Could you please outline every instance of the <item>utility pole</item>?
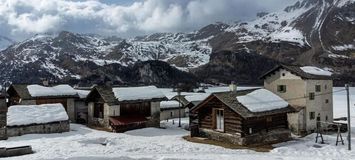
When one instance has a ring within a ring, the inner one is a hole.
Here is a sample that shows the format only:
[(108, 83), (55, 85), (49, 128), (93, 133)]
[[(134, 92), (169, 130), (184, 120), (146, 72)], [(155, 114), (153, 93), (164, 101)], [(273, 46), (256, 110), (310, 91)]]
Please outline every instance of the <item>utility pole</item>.
[(347, 116), (348, 126), (347, 124), (348, 130), (348, 138), (347, 136), (348, 142), (348, 150), (351, 150), (351, 127), (350, 112), (350, 105), (349, 90), (349, 84), (346, 84), (345, 87), (347, 94)]
[(181, 127), (181, 93), (180, 86), (178, 86), (178, 94), (179, 102), (178, 100), (179, 104), (179, 122), (178, 127)]

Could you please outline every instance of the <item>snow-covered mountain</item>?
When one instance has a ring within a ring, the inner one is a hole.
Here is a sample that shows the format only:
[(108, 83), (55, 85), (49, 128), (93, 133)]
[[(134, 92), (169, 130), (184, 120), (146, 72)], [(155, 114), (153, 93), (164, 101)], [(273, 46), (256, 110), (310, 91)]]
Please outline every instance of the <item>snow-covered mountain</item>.
[[(88, 77), (101, 77), (105, 75), (110, 80), (114, 79), (119, 81), (128, 80), (127, 76), (118, 74), (128, 73), (122, 70), (129, 70), (138, 62), (152, 60), (160, 60), (183, 70), (189, 71), (202, 80), (208, 82), (219, 82), (228, 83), (232, 80), (248, 83), (257, 83), (257, 76), (279, 62), (306, 65), (315, 65), (321, 67), (328, 67), (346, 78), (354, 78), (355, 72), (355, 43), (355, 0), (303, 0), (285, 8), (283, 11), (265, 14), (258, 14), (257, 19), (247, 22), (239, 22), (232, 24), (217, 23), (206, 26), (197, 31), (189, 33), (159, 33), (127, 39), (112, 37), (107, 38), (97, 35), (77, 34), (64, 31), (57, 34), (48, 34), (36, 35), (22, 42), (17, 43), (0, 52), (0, 65), (4, 74), (3, 79), (18, 80), (23, 74), (28, 75), (35, 72), (37, 77), (33, 81), (39, 78), (48, 77), (59, 80), (70, 79), (84, 79)], [(120, 72), (112, 71), (113, 66), (120, 68)], [(167, 73), (167, 71), (161, 70), (161, 72)], [(145, 69), (145, 73), (150, 72)]]
[(0, 50), (6, 49), (6, 48), (15, 43), (16, 42), (11, 39), (7, 37), (3, 36), (0, 35)]

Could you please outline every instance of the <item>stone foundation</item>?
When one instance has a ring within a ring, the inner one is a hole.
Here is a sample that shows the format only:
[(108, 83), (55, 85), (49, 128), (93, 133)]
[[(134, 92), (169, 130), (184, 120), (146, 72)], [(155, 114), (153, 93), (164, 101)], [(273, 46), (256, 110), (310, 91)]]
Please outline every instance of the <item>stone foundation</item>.
[(19, 136), (26, 134), (43, 134), (56, 133), (69, 132), (70, 130), (69, 119), (68, 121), (52, 122), (54, 123), (38, 124), (29, 125), (19, 126), (8, 126), (7, 129), (7, 135), (8, 137)]
[(258, 133), (257, 133), (243, 137), (241, 135), (233, 134), (218, 132), (213, 130), (207, 129), (199, 129), (200, 135), (200, 136), (208, 138), (213, 140), (230, 143), (233, 144), (241, 145), (262, 144), (274, 143), (283, 142), (291, 139), (291, 134), (290, 130), (286, 129), (278, 129), (267, 132), (266, 131)]

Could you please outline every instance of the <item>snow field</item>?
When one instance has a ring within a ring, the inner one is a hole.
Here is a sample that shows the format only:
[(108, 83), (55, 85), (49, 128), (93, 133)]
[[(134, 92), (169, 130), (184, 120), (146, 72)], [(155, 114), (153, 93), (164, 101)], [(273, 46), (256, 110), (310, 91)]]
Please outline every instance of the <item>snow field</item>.
[[(83, 125), (71, 124), (71, 131), (66, 133), (58, 134), (37, 134), (12, 137), (5, 141), (0, 141), (0, 147), (11, 147), (23, 145), (31, 145), (36, 153), (19, 157), (12, 157), (7, 159), (19, 160), (26, 159), (69, 159), (73, 160), (87, 159), (111, 160), (115, 159), (122, 160), (204, 160), (262, 160), (268, 159), (287, 160), (296, 160), (300, 159), (305, 160), (346, 160), (355, 159), (355, 150), (347, 151), (347, 141), (344, 145), (335, 146), (336, 134), (324, 135), (326, 144), (315, 144), (315, 134), (310, 135), (302, 138), (295, 138), (295, 140), (274, 145), (277, 147), (270, 152), (264, 153), (247, 150), (235, 150), (209, 145), (193, 143), (184, 140), (182, 137), (189, 134), (188, 131), (178, 128), (178, 121), (176, 118), (174, 126), (171, 120), (161, 122), (161, 126), (167, 129), (148, 128), (130, 131), (125, 133), (112, 133), (90, 129)], [(335, 117), (342, 117), (346, 115), (346, 100), (345, 91), (334, 93), (334, 111)], [(352, 100), (352, 124), (355, 124), (355, 111), (354, 107), (355, 99), (355, 88), (351, 88)], [(355, 144), (355, 127), (352, 127), (352, 143)], [(184, 118), (182, 122), (183, 126), (188, 123), (188, 119)], [(345, 88), (339, 88), (335, 87), (334, 92)], [(344, 132), (343, 136), (344, 140), (346, 135)]]

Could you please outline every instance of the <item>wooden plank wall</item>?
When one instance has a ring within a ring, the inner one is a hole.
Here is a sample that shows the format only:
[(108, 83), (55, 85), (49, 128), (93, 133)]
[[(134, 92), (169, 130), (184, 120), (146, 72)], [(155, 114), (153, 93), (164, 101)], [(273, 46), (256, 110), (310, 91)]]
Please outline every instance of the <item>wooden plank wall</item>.
[(257, 132), (264, 131), (268, 131), (273, 129), (282, 128), (287, 128), (288, 124), (287, 119), (287, 113), (281, 113), (268, 116), (256, 117), (249, 118), (245, 119), (236, 113), (216, 98), (214, 97), (207, 103), (203, 104), (198, 110), (198, 120), (200, 128), (211, 129), (216, 129), (215, 112), (216, 109), (224, 109), (224, 128), (226, 133), (237, 134), (244, 136), (249, 134), (249, 128), (252, 128), (252, 134)]
[(129, 115), (146, 116), (150, 116), (151, 114), (151, 103), (149, 102), (139, 102), (137, 103), (121, 103), (120, 106), (120, 115), (123, 116)]
[(256, 117), (254, 117), (246, 119), (245, 120), (243, 123), (243, 132), (247, 134), (251, 134), (249, 132), (249, 128), (252, 128), (252, 133), (254, 133), (262, 131), (266, 131), (279, 128), (287, 128), (287, 123), (288, 125), (287, 118), (287, 114), (285, 113), (279, 113), (281, 114), (276, 114), (268, 116)]
[(198, 110), (199, 126), (201, 128), (211, 129), (215, 129), (216, 127), (215, 117), (215, 113), (214, 109), (223, 109), (224, 111), (224, 128), (226, 133), (230, 133), (233, 134), (238, 133), (242, 133), (242, 122), (243, 118), (217, 99), (215, 97), (212, 99)]
[(37, 105), (43, 104), (47, 104), (60, 103), (64, 106), (64, 107), (67, 112), (67, 99), (37, 99), (36, 102)]

